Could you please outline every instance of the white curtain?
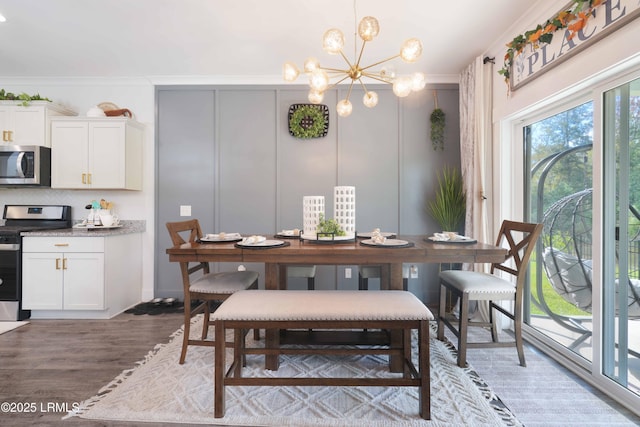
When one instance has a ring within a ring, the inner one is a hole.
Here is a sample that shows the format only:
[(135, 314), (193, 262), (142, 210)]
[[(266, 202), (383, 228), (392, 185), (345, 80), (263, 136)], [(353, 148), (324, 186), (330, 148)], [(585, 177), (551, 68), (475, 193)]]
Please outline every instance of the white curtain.
[[(466, 196), (465, 235), (472, 236), (481, 242), (494, 243), (495, 237), (488, 234), (489, 223), (487, 215), (486, 170), (491, 157), (492, 137), (492, 62), (484, 63), (483, 57), (477, 57), (469, 66), (462, 71), (459, 84), (461, 168)], [(465, 264), (462, 268), (466, 270), (487, 271), (487, 264)], [(488, 305), (481, 304), (478, 311), (483, 319), (488, 320)]]

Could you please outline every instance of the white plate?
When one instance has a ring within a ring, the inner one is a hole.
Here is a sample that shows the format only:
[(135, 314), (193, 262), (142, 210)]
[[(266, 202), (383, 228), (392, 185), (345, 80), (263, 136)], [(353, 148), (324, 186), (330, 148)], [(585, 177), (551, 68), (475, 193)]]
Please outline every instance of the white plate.
[[(373, 237), (373, 233), (375, 232), (365, 232), (361, 233), (358, 233), (357, 235), (358, 237), (369, 238)], [(390, 238), (396, 235), (396, 233), (386, 232), (380, 232), (380, 235), (387, 238)]]
[(252, 247), (265, 247), (280, 246), (285, 244), (285, 242), (281, 240), (270, 240), (268, 239), (258, 243), (247, 243), (239, 242), (235, 244), (239, 246)]
[(88, 224), (77, 224), (73, 226), (73, 228), (80, 229), (94, 230), (107, 229), (113, 229), (120, 228), (124, 225), (121, 224), (109, 226), (96, 225)]
[(388, 247), (401, 246), (408, 245), (409, 243), (408, 241), (397, 239), (387, 239), (383, 242), (375, 242), (371, 239), (367, 239), (369, 240), (363, 240), (361, 243), (365, 245), (376, 246), (390, 246)]
[(219, 234), (210, 234), (211, 237), (203, 236), (200, 240), (204, 242), (232, 242), (242, 240), (242, 236), (238, 233), (225, 233), (225, 235), (223, 239), (219, 238)]
[(466, 236), (459, 236), (455, 239), (451, 240), (441, 240), (437, 239), (433, 236), (431, 236), (427, 239), (435, 243), (477, 243), (477, 240)]
[(353, 240), (355, 235), (351, 234), (348, 234), (344, 236), (321, 236), (319, 237), (315, 235), (307, 235), (303, 234), (302, 233), (301, 238), (307, 240), (331, 241), (333, 241)]
[(299, 237), (300, 235), (300, 231), (299, 229), (297, 233), (293, 232), (296, 230), (292, 229), (288, 229), (290, 230), (281, 230), (280, 232), (276, 233), (277, 236), (292, 237)]

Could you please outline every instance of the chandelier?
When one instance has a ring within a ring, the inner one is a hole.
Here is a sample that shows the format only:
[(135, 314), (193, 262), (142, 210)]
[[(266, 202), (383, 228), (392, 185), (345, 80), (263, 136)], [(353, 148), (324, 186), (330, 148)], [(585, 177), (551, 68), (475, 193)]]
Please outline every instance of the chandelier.
[[(309, 77), (309, 89), (308, 100), (315, 105), (322, 102), (326, 90), (349, 79), (351, 80), (346, 97), (338, 102), (336, 108), (338, 115), (345, 117), (350, 115), (353, 107), (349, 99), (351, 95), (354, 84), (359, 83), (364, 91), (363, 103), (366, 107), (373, 108), (378, 104), (378, 96), (376, 92), (367, 90), (362, 78), (366, 78), (393, 85), (393, 91), (397, 97), (406, 97), (413, 91), (419, 91), (426, 86), (425, 75), (419, 71), (408, 76), (397, 76), (392, 67), (383, 67), (378, 71), (372, 71), (373, 68), (399, 57), (406, 63), (415, 63), (422, 53), (422, 42), (416, 38), (410, 38), (403, 43), (398, 54), (366, 66), (361, 64), (366, 43), (371, 41), (378, 35), (380, 28), (377, 18), (366, 16), (360, 22), (357, 27), (357, 33), (363, 41), (358, 55), (354, 50), (354, 60), (350, 61), (343, 52), (345, 40), (342, 31), (334, 28), (327, 30), (323, 36), (323, 50), (332, 55), (341, 55), (347, 65), (346, 69), (329, 68), (321, 66), (317, 58), (311, 57), (307, 58), (304, 63), (304, 71)], [(285, 81), (291, 82), (296, 80), (301, 72), (293, 62), (286, 62), (283, 66), (283, 76)], [(330, 79), (338, 79), (332, 85)]]

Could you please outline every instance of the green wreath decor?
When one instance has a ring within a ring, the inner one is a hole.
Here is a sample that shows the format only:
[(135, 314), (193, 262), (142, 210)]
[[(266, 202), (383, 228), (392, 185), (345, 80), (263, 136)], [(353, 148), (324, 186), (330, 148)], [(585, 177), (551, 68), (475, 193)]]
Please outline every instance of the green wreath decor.
[(327, 105), (303, 104), (294, 104), (290, 106), (288, 115), (289, 121), (289, 132), (291, 136), (303, 139), (317, 138), (326, 136), (328, 132), (329, 120), (329, 113)]

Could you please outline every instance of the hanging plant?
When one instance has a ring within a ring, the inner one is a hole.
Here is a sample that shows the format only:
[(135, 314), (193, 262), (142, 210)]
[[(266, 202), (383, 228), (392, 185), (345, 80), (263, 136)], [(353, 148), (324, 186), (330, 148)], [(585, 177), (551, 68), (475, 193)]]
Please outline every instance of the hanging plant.
[(432, 112), (430, 117), (431, 129), (431, 137), (432, 145), (434, 150), (441, 149), (439, 150), (444, 150), (444, 142), (445, 120), (445, 113), (438, 107), (437, 94), (434, 90), (435, 108)]

